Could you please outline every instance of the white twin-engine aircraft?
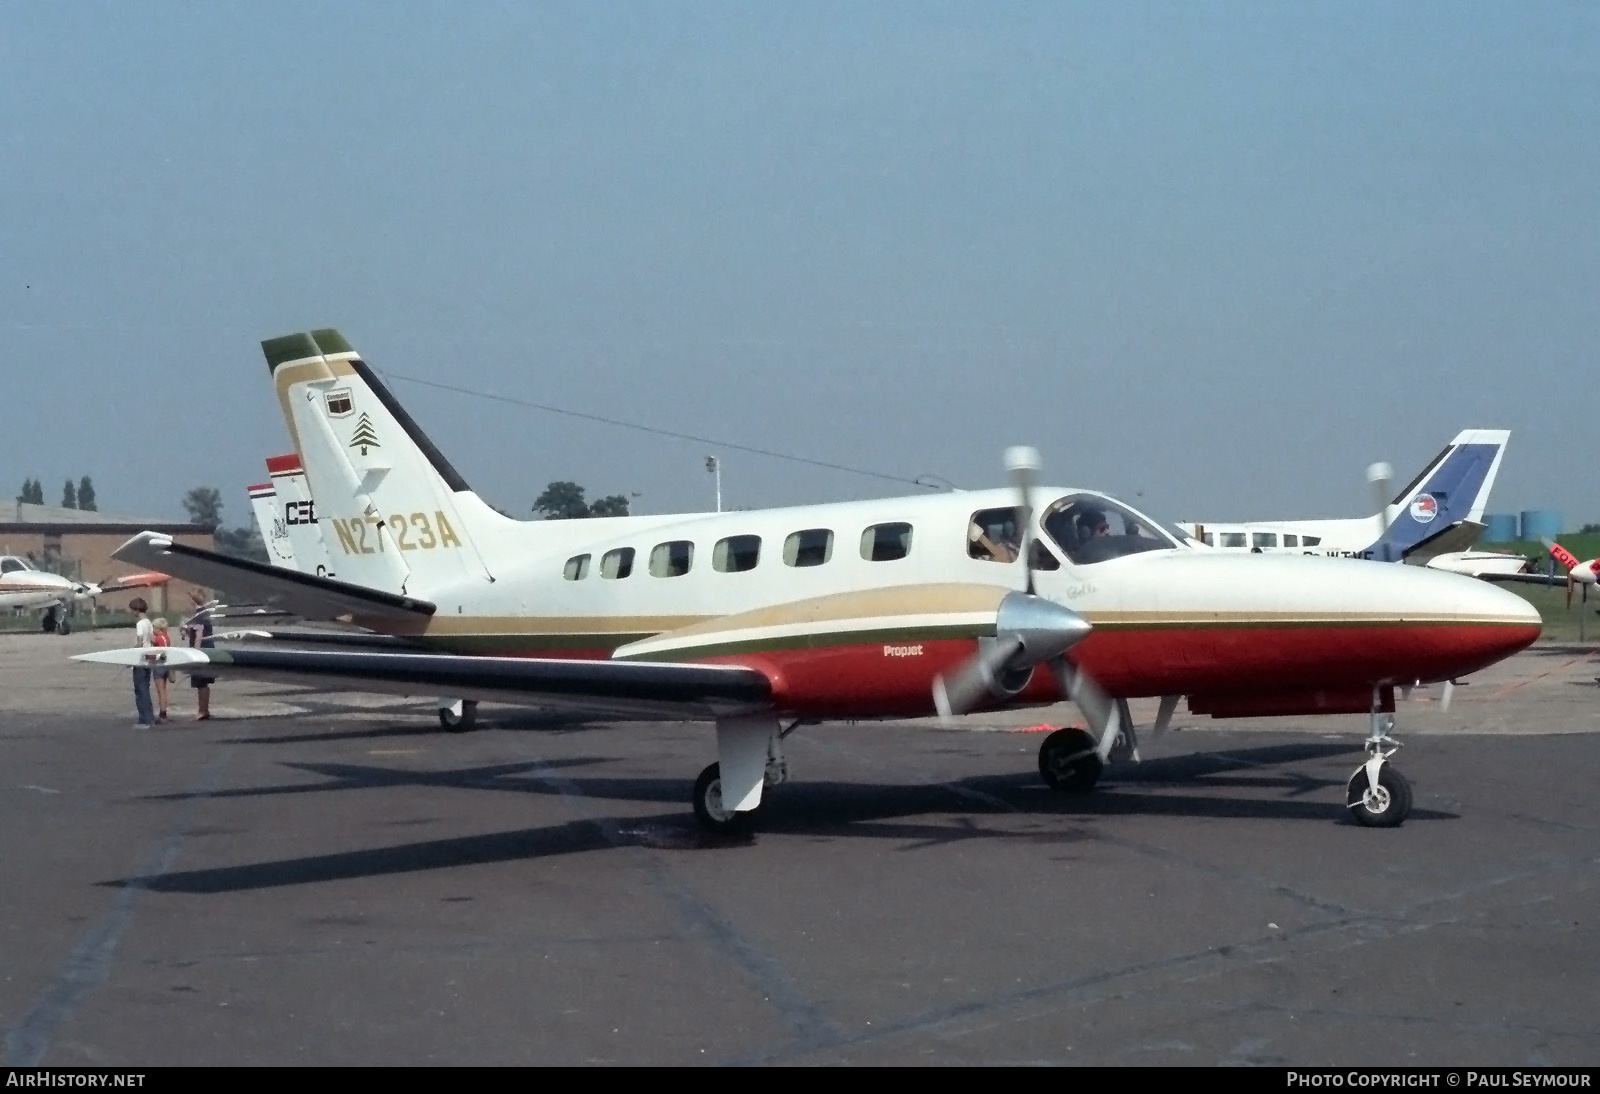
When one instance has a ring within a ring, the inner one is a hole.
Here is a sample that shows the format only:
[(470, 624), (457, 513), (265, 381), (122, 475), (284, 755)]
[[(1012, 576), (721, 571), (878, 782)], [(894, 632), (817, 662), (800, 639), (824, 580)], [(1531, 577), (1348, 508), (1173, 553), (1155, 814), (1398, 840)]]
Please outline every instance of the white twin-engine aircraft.
[[(0, 555), (0, 610), (17, 609), (52, 610), (74, 602), (92, 599), (109, 593), (164, 584), (169, 580), (168, 575), (157, 573), (132, 574), (99, 582), (84, 582), (39, 569), (25, 557)], [(64, 619), (57, 625), (62, 633), (69, 633), (70, 625)]]
[(1346, 805), (1362, 825), (1397, 826), (1408, 814), (1412, 793), (1391, 762), (1395, 684), (1451, 680), (1507, 657), (1538, 638), (1540, 617), (1522, 598), (1487, 583), (1422, 568), (1205, 551), (1125, 504), (1090, 490), (1035, 486), (1033, 450), (1011, 449), (1013, 488), (754, 511), (528, 522), (503, 517), (480, 499), (336, 330), (271, 339), (262, 344), (338, 578), (223, 557), (146, 531), (116, 553), (205, 585), (232, 588), (308, 618), (341, 618), (437, 652), (388, 652), (254, 647), (112, 651), (83, 658), (131, 666), (160, 658), (168, 667), (405, 694), (441, 695), (441, 719), (466, 726), (479, 699), (578, 709), (620, 717), (672, 717), (715, 722), (718, 758), (695, 782), (694, 813), (713, 832), (751, 829), (767, 787), (788, 777), (780, 741), (797, 725), (826, 718), (871, 719), (1075, 700), (1091, 729), (1059, 729), (1042, 742), (1038, 766), (1047, 785), (1072, 792), (1092, 788), (1120, 731), (1132, 731), (1126, 699), (1161, 696), (1159, 729), (1185, 695), (1192, 713), (1225, 716), (1369, 713), (1368, 758), (1350, 779)]
[(1461, 431), (1412, 481), (1389, 500), (1389, 465), (1376, 463), (1367, 472), (1378, 494), (1379, 511), (1371, 517), (1238, 523), (1196, 522), (1179, 526), (1211, 547), (1258, 553), (1286, 553), (1361, 558), (1414, 564), (1484, 577), (1521, 572), (1529, 563), (1522, 555), (1469, 550), (1484, 530), (1483, 517), (1510, 435), (1506, 430), (1470, 429)]

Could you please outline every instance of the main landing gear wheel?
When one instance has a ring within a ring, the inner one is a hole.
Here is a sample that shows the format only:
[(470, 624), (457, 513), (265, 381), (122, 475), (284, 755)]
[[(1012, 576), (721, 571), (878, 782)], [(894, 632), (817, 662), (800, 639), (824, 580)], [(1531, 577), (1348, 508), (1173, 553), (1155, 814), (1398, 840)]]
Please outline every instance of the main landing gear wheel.
[(1050, 733), (1042, 743), (1039, 754), (1039, 769), (1044, 782), (1053, 790), (1082, 793), (1092, 790), (1100, 776), (1103, 766), (1096, 749), (1096, 742), (1091, 733), (1079, 728), (1063, 728)]
[(449, 733), (464, 733), (475, 729), (478, 702), (473, 700), (465, 700), (460, 703), (460, 714), (456, 713), (455, 707), (440, 707), (438, 713), (440, 724)]
[(695, 816), (704, 828), (717, 835), (734, 837), (747, 836), (753, 833), (760, 809), (740, 812), (725, 808), (723, 804), (719, 763), (713, 763), (704, 769), (696, 781), (693, 793), (693, 808)]
[(1369, 827), (1398, 827), (1406, 818), (1412, 806), (1412, 791), (1407, 779), (1390, 764), (1386, 763), (1379, 769), (1376, 788), (1372, 787), (1365, 766), (1357, 770), (1348, 784), (1347, 801), (1350, 812), (1359, 824)]

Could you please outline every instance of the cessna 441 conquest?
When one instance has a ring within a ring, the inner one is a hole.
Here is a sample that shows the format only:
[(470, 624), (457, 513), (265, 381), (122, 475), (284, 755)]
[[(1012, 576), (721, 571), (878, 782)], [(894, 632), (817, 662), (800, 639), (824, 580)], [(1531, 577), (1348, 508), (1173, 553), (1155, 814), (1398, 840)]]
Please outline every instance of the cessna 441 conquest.
[(483, 503), (338, 331), (319, 329), (262, 343), (338, 579), (219, 556), (146, 531), (115, 554), (207, 586), (223, 585), (309, 618), (347, 620), (431, 652), (387, 652), (253, 647), (106, 651), (82, 659), (131, 666), (158, 657), (169, 667), (398, 694), (440, 696), (440, 720), (467, 729), (480, 699), (617, 715), (703, 719), (716, 724), (717, 758), (696, 780), (692, 807), (702, 823), (717, 833), (749, 831), (768, 787), (787, 778), (781, 740), (798, 725), (826, 718), (870, 719), (1075, 701), (1089, 725), (1050, 733), (1038, 753), (1043, 781), (1060, 791), (1089, 791), (1119, 735), (1132, 730), (1126, 699), (1161, 696), (1159, 729), (1186, 695), (1191, 713), (1225, 716), (1368, 713), (1367, 758), (1348, 784), (1349, 813), (1364, 826), (1398, 826), (1410, 810), (1411, 790), (1391, 761), (1395, 685), (1451, 680), (1505, 658), (1538, 638), (1541, 619), (1521, 597), (1480, 581), (1428, 569), (1204, 550), (1125, 504), (1095, 491), (1035, 485), (1036, 452), (1011, 449), (1012, 488), (742, 512), (527, 522), (507, 518)]

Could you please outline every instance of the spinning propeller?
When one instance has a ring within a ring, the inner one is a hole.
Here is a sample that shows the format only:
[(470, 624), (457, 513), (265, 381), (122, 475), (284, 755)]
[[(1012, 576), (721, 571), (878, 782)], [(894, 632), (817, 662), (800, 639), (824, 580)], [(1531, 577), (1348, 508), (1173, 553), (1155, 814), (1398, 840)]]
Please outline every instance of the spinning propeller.
[(933, 681), (933, 700), (941, 719), (948, 721), (953, 715), (968, 713), (986, 700), (1007, 700), (1022, 691), (1038, 664), (1048, 664), (1064, 694), (1077, 704), (1095, 735), (1103, 762), (1118, 733), (1116, 702), (1080, 667), (1069, 658), (1068, 651), (1089, 634), (1093, 626), (1077, 612), (1036, 593), (1032, 536), (1034, 476), (1041, 466), (1039, 454), (1035, 448), (1018, 446), (1006, 450), (1005, 460), (1018, 496), (1019, 551), (1025, 574), (1024, 590), (1007, 593), (997, 610), (995, 638), (981, 640), (977, 655)]

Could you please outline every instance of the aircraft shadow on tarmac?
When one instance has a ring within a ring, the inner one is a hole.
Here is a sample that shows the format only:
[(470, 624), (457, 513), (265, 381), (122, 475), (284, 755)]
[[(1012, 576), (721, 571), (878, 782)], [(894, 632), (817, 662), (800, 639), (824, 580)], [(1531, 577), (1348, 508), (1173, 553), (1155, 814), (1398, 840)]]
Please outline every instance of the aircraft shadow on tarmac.
[[(1087, 843), (1102, 838), (1093, 822), (1108, 818), (1156, 815), (1187, 818), (1287, 820), (1350, 824), (1327, 794), (1344, 781), (1273, 769), (1274, 765), (1328, 759), (1360, 749), (1350, 744), (1292, 744), (1193, 754), (1110, 768), (1100, 791), (1082, 797), (1047, 792), (1031, 772), (976, 776), (942, 784), (909, 785), (797, 781), (775, 790), (761, 818), (761, 835), (889, 840), (905, 853), (976, 838), (1055, 844)], [(191, 870), (101, 883), (173, 893), (211, 894), (520, 861), (638, 846), (669, 850), (732, 849), (761, 840), (731, 840), (704, 832), (684, 806), (685, 780), (557, 773), (607, 762), (595, 757), (431, 772), (405, 771), (365, 765), (293, 764), (298, 769), (327, 777), (329, 782), (225, 790), (204, 796), (222, 798), (411, 786), (448, 787), (571, 796), (596, 801), (671, 802), (672, 811), (656, 815), (588, 818), (520, 830), (424, 840), (386, 847), (335, 852), (243, 865)], [(1053, 833), (1005, 825), (1004, 819), (1054, 817), (1076, 822)], [(1411, 821), (1454, 819), (1456, 814), (1420, 808), (1412, 810)], [(1211, 794), (1216, 788), (1268, 792), (1272, 797)]]

